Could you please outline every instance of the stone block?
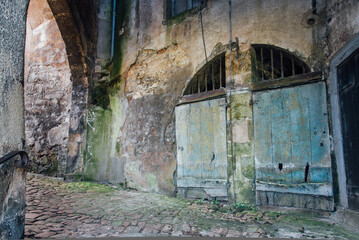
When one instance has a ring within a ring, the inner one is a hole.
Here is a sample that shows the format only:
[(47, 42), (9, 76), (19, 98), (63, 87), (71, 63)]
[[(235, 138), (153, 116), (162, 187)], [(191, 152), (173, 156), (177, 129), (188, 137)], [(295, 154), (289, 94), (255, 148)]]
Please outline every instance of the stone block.
[(246, 120), (238, 120), (233, 122), (233, 141), (236, 143), (247, 143), (251, 140), (249, 140), (248, 127), (248, 121)]
[(58, 126), (53, 128), (48, 131), (48, 135), (47, 140), (50, 146), (58, 145), (62, 145), (64, 144), (64, 140), (67, 139), (68, 135), (68, 126), (64, 125), (66, 124), (62, 124)]

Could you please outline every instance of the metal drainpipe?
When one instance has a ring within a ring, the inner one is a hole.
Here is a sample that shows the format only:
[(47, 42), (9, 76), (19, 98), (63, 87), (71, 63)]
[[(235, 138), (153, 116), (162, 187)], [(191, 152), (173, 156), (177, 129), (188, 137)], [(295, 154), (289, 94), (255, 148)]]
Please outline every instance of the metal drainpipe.
[(115, 32), (115, 28), (116, 12), (116, 2), (118, 1), (114, 0), (113, 1), (113, 7), (112, 24), (112, 30), (111, 47), (111, 56), (110, 60), (112, 60), (114, 55), (114, 48)]
[(232, 90), (233, 86), (231, 73), (232, 61), (232, 31), (231, 12), (231, 0), (229, 0), (229, 28), (230, 38), (229, 43), (230, 57), (229, 76), (230, 87), (229, 90), (229, 105), (230, 115), (229, 113), (230, 121), (231, 143), (231, 154), (232, 166), (233, 186), (234, 201), (236, 202), (235, 184), (234, 173), (235, 175), (234, 166), (234, 158), (233, 139), (233, 133), (232, 114), (232, 105), (231, 107), (232, 99)]

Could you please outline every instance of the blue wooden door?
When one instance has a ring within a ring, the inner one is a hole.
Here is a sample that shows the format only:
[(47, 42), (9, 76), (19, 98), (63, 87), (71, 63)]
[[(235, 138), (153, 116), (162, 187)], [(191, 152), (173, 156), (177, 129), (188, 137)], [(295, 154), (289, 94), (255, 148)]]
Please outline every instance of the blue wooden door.
[(253, 94), (253, 102), (255, 149), (256, 179), (257, 191), (288, 192), (299, 194), (312, 194), (317, 195), (332, 196), (332, 179), (330, 153), (330, 147), (325, 83), (321, 82), (293, 87), (259, 92)]
[(190, 197), (187, 190), (196, 191), (200, 193), (195, 196), (200, 196), (212, 198), (223, 199), (227, 198), (227, 190), (226, 186), (227, 180), (227, 162), (226, 139), (226, 118), (225, 99), (221, 98), (177, 106), (175, 111), (176, 119), (177, 160), (177, 187), (185, 191), (184, 197)]

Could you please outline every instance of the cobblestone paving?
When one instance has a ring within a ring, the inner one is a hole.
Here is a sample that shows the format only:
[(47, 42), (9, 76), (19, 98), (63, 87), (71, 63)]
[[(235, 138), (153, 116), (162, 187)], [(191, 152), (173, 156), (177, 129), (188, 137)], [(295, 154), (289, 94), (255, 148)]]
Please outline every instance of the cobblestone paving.
[(237, 237), (260, 237), (328, 238), (343, 239), (356, 239), (357, 233), (352, 233), (333, 223), (320, 220), (317, 216), (307, 215), (303, 216), (299, 214), (264, 211), (246, 211), (234, 213), (229, 213), (215, 204), (171, 198), (155, 194), (126, 190), (115, 189), (110, 186), (88, 183), (67, 183), (57, 180), (36, 175), (27, 175), (27, 201), (25, 231), (25, 238), (87, 238), (145, 236), (188, 236)]

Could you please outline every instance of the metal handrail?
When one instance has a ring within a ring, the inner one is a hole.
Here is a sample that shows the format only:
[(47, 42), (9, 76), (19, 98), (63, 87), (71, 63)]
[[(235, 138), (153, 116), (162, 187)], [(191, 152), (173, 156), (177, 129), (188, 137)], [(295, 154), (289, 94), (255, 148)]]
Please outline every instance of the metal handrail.
[(24, 151), (14, 151), (6, 155), (1, 158), (0, 159), (0, 164), (1, 164), (11, 159), (17, 155), (20, 155), (21, 160), (17, 160), (13, 163), (15, 163), (15, 167), (20, 168), (24, 168), (28, 165), (29, 159), (28, 154)]

